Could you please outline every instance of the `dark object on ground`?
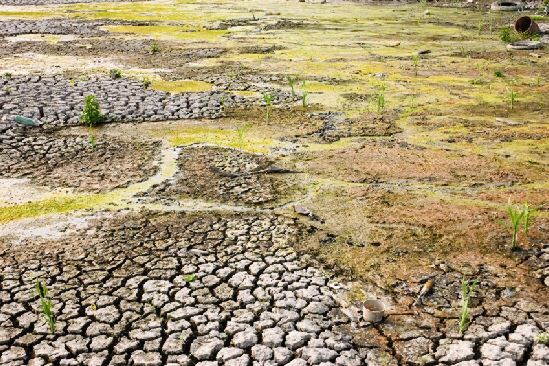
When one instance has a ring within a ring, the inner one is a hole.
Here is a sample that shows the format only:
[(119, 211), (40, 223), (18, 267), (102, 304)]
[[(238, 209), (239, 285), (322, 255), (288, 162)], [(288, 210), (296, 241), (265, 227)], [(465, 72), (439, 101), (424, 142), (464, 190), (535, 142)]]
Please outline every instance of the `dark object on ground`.
[(496, 11), (519, 11), (524, 9), (524, 3), (519, 1), (498, 0), (491, 4), (491, 10)]
[(540, 33), (540, 29), (537, 23), (534, 21), (528, 16), (523, 16), (519, 18), (518, 18), (515, 23), (515, 30), (519, 33), (524, 33), (535, 34)]

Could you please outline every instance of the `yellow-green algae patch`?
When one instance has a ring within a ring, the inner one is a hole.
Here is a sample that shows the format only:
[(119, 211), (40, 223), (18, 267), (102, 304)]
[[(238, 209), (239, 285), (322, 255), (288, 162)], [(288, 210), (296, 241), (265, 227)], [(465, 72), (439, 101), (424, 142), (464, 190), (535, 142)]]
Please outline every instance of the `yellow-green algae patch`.
[(110, 197), (103, 195), (89, 194), (91, 195), (62, 196), (50, 198), (45, 200), (16, 205), (0, 207), (0, 224), (15, 220), (40, 216), (48, 214), (59, 214), (96, 207), (107, 202)]
[(201, 92), (208, 91), (212, 90), (212, 84), (205, 82), (193, 80), (183, 80), (169, 81), (158, 79), (152, 81), (150, 87), (156, 90), (163, 91), (171, 93), (192, 92)]
[(117, 25), (115, 26), (108, 26), (104, 29), (114, 33), (128, 33), (152, 38), (166, 40), (189, 41), (211, 42), (217, 40), (223, 35), (227, 34), (227, 30), (213, 30), (197, 29), (187, 26), (157, 25), (152, 26), (148, 25)]
[(210, 144), (223, 147), (234, 148), (254, 153), (267, 153), (280, 143), (275, 140), (257, 136), (245, 128), (239, 129), (224, 129), (190, 126), (188, 126), (170, 129), (162, 130), (155, 130), (151, 132), (152, 137), (165, 138), (174, 146), (186, 146), (196, 144)]

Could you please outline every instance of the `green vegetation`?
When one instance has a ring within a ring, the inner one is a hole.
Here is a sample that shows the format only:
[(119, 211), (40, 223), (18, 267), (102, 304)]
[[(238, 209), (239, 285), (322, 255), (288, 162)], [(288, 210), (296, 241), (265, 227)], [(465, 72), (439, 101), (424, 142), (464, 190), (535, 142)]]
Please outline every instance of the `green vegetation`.
[(120, 79), (122, 76), (122, 71), (119, 69), (111, 69), (109, 73), (110, 77), (113, 79)]
[(95, 148), (97, 144), (96, 138), (95, 135), (92, 134), (91, 129), (90, 127), (89, 141), (89, 145), (90, 143), (91, 147), (95, 149)]
[(508, 99), (511, 111), (512, 109), (513, 111), (516, 103), (517, 95), (517, 93), (513, 90), (512, 86), (511, 88), (508, 95)]
[(478, 286), (478, 280), (476, 280), (471, 284), (464, 277), (462, 280), (462, 306), (459, 325), (460, 333), (462, 334), (466, 331), (468, 327), (470, 322), (469, 309), (469, 305), (470, 299), (474, 292)]
[(10, 86), (5, 86), (3, 89), (6, 95), (11, 95), (12, 90)]
[(158, 43), (157, 42), (153, 42), (151, 45), (151, 46), (150, 50), (152, 54), (155, 54), (160, 52), (160, 47)]
[(151, 86), (152, 82), (149, 77), (144, 77), (143, 80), (143, 87), (147, 89)]
[(269, 123), (270, 117), (271, 112), (272, 102), (274, 99), (274, 95), (270, 93), (263, 93), (263, 101), (265, 102), (266, 112), (266, 122)]
[(540, 344), (548, 345), (549, 343), (549, 333), (545, 332), (544, 333), (540, 333), (536, 338), (536, 342)]
[(240, 127), (236, 129), (238, 136), (239, 146), (240, 150), (243, 150), (245, 145), (245, 136), (247, 132), (251, 129), (252, 125), (251, 123), (247, 123)]
[(293, 95), (295, 98), (296, 93), (295, 92), (295, 85), (299, 80), (300, 79), (296, 76), (287, 76), (288, 84), (291, 88), (292, 97)]
[(185, 275), (183, 278), (184, 281), (188, 283), (195, 281), (197, 278), (196, 274), (188, 274), (190, 275)]
[(377, 113), (380, 114), (385, 110), (385, 86), (384, 84), (380, 86), (376, 97), (377, 105)]
[(12, 74), (10, 72), (6, 72), (5, 71), (4, 76), (7, 80), (10, 80), (12, 78)]
[(527, 203), (524, 203), (522, 207), (516, 206), (512, 204), (509, 198), (508, 205), (508, 214), (510, 219), (513, 232), (512, 241), (512, 248), (516, 248), (518, 245), (518, 232), (522, 222), (524, 226), (525, 235), (528, 235), (529, 226), (531, 223), (531, 212), (529, 207)]
[(104, 121), (104, 116), (101, 114), (99, 104), (94, 95), (89, 95), (85, 97), (84, 106), (82, 114), (80, 118), (81, 122), (91, 127), (95, 126)]
[(509, 27), (505, 27), (501, 29), (499, 35), (500, 40), (506, 43), (510, 43), (514, 40), (513, 39), (511, 35), (511, 31)]
[(56, 320), (56, 316), (52, 308), (53, 308), (51, 300), (48, 296), (48, 290), (46, 285), (39, 280), (37, 280), (36, 285), (36, 291), (40, 298), (41, 302), (41, 306), (42, 312), (46, 318), (46, 322), (51, 333), (54, 334), (56, 330), (56, 326), (55, 322)]
[(499, 78), (503, 78), (504, 76), (503, 72), (498, 70), (499, 71), (495, 71), (494, 75)]

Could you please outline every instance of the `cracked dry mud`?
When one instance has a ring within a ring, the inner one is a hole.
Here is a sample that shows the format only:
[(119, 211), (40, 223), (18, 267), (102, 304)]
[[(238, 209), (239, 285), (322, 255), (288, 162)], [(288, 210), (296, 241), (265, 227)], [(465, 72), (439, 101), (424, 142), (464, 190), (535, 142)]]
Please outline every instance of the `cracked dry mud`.
[[(484, 21), (488, 14), (475, 10), (432, 7), (430, 17), (415, 5), (367, 5), (342, 2), (230, 0), (214, 4), (202, 1), (0, 0), (0, 365), (360, 366), (364, 365), (549, 366), (549, 258), (547, 196), (547, 54), (508, 53)], [(518, 248), (510, 249), (506, 200), (529, 203), (533, 212), (528, 234), (521, 225)], [(106, 123), (91, 129), (80, 122), (84, 97), (95, 94)], [(470, 322), (460, 334), (463, 280), (479, 282), (469, 302)], [(378, 298), (386, 308), (381, 322), (364, 322), (362, 302)], [(55, 330), (49, 328), (35, 284), (45, 283), (55, 316)], [(491, 13), (490, 28), (508, 25), (508, 17)], [(519, 96), (513, 109), (506, 104), (510, 82)], [(36, 126), (26, 127), (14, 122), (18, 114), (34, 119)], [(410, 59), (421, 49), (429, 49), (414, 67)], [(109, 71), (116, 68), (123, 73), (121, 78), (111, 78)], [(297, 75), (302, 79), (290, 88), (289, 80)]]

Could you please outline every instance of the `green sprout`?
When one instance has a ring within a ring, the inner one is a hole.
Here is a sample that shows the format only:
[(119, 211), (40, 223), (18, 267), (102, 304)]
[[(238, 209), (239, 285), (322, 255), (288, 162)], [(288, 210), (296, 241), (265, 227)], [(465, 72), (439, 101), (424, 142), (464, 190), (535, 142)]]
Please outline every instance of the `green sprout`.
[(251, 123), (247, 123), (242, 126), (238, 128), (237, 129), (236, 131), (238, 136), (239, 146), (241, 150), (242, 150), (244, 146), (245, 138), (246, 133), (250, 130), (252, 126)]
[(36, 290), (40, 298), (41, 302), (42, 313), (44, 314), (49, 329), (52, 334), (54, 334), (56, 330), (56, 326), (55, 322), (56, 320), (56, 316), (52, 308), (52, 303), (48, 296), (48, 290), (46, 285), (41, 283), (41, 281), (37, 280), (36, 285)]
[(11, 95), (12, 91), (12, 88), (9, 86), (5, 86), (3, 89), (6, 95)]
[(459, 325), (461, 335), (466, 331), (470, 323), (469, 310), (469, 305), (470, 299), (474, 292), (478, 286), (478, 280), (476, 280), (471, 284), (464, 277), (462, 280), (462, 307)]
[(91, 146), (94, 150), (97, 144), (95, 135), (91, 132), (91, 126), (90, 128), (89, 139), (89, 143)]
[(156, 54), (156, 53), (160, 52), (160, 47), (158, 43), (157, 42), (153, 42), (151, 45), (150, 49), (152, 54)]
[(537, 343), (547, 345), (549, 344), (549, 333), (545, 332), (544, 333), (540, 333), (536, 338)]
[(500, 40), (506, 43), (511, 43), (513, 39), (512, 38), (511, 31), (509, 27), (505, 27), (500, 30), (500, 35), (499, 33)]
[(9, 80), (12, 78), (12, 73), (8, 72), (5, 72), (4, 75), (5, 78)]
[[(518, 234), (519, 228), (521, 223), (524, 222), (525, 233), (527, 232), (530, 222), (530, 211), (527, 203), (524, 204), (523, 209), (519, 207), (514, 206), (509, 198), (508, 205), (508, 212), (512, 227), (513, 231), (512, 242), (512, 248), (516, 248), (518, 245)], [(525, 213), (529, 217), (525, 220)]]
[(266, 109), (266, 122), (269, 123), (271, 110), (272, 102), (274, 99), (274, 98), (273, 94), (269, 93), (263, 93), (263, 99), (265, 103)]
[(197, 277), (196, 274), (188, 274), (190, 275), (185, 275), (183, 278), (184, 281), (188, 283), (195, 281)]
[(122, 76), (122, 71), (119, 69), (111, 69), (110, 72), (110, 77), (113, 79), (120, 79)]
[(376, 99), (377, 103), (377, 113), (380, 114), (384, 111), (385, 107), (385, 85), (381, 85), (378, 92)]
[(295, 87), (294, 89), (295, 84), (299, 81), (299, 78), (296, 76), (287, 76), (288, 84), (291, 88), (292, 97), (293, 95), (295, 98)]
[(143, 87), (146, 89), (150, 87), (152, 83), (152, 82), (149, 77), (144, 77), (143, 80)]
[(82, 114), (80, 118), (81, 121), (91, 127), (92, 127), (104, 121), (104, 116), (101, 114), (99, 104), (96, 99), (94, 95), (89, 95), (85, 97), (84, 106)]
[(499, 78), (503, 78), (504, 76), (503, 72), (498, 70), (499, 71), (495, 71), (494, 75)]

